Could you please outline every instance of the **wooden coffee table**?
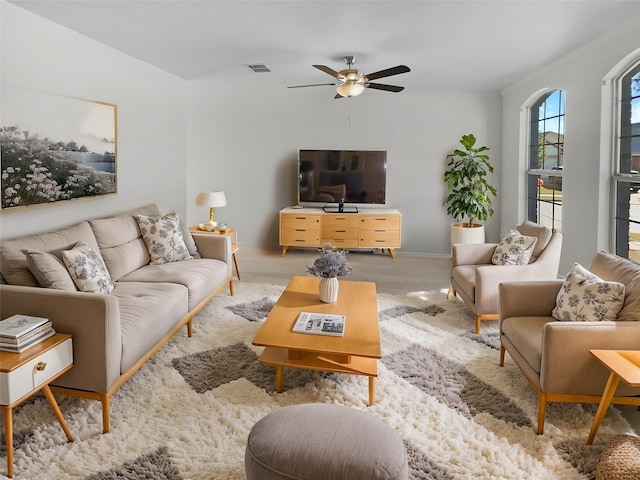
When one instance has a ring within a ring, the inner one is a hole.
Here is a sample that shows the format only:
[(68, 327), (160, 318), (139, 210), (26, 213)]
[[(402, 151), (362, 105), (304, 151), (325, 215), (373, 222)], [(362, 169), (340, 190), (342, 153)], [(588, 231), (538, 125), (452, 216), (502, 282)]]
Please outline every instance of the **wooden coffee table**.
[[(375, 402), (375, 378), (377, 374), (377, 359), (381, 358), (381, 351), (378, 320), (376, 288), (373, 282), (340, 281), (338, 300), (334, 303), (324, 303), (319, 300), (318, 286), (320, 278), (312, 277), (294, 276), (282, 294), (253, 340), (253, 345), (266, 347), (258, 359), (261, 363), (276, 366), (276, 391), (282, 391), (283, 367), (363, 375), (369, 377), (369, 406)], [(301, 311), (345, 315), (345, 330), (343, 336), (318, 335), (292, 332), (292, 327)]]
[[(587, 440), (588, 445), (592, 444), (600, 424), (605, 415), (608, 408), (611, 403), (620, 380), (633, 387), (640, 387), (640, 351), (624, 350), (605, 350), (593, 349), (589, 352), (594, 356), (606, 367), (611, 371), (606, 385)], [(635, 397), (630, 397), (627, 404), (640, 405), (640, 400)]]

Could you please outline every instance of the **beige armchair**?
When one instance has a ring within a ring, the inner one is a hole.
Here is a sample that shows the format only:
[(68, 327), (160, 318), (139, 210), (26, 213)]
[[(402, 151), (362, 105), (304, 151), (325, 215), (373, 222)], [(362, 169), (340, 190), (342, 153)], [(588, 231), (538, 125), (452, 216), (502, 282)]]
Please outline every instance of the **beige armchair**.
[(453, 244), (452, 249), (451, 285), (447, 298), (458, 295), (474, 312), (476, 323), (476, 333), (480, 333), (481, 320), (498, 320), (498, 285), (503, 282), (527, 280), (557, 280), (562, 240), (562, 235), (547, 228), (528, 221), (515, 228), (523, 235), (536, 237), (537, 241), (529, 263), (525, 265), (494, 265), (491, 260), (498, 243), (470, 244)]
[[(565, 402), (596, 403), (600, 400), (610, 372), (590, 353), (590, 349), (640, 350), (640, 265), (609, 253), (601, 252), (596, 256), (590, 271), (605, 280), (625, 283), (625, 301), (616, 321), (559, 321), (551, 316), (563, 281), (515, 282), (502, 283), (499, 288), (500, 304), (500, 366), (504, 365), (506, 351), (510, 356), (539, 396), (537, 434), (543, 433), (547, 402)], [(633, 388), (620, 381), (612, 403), (640, 405), (640, 388)]]

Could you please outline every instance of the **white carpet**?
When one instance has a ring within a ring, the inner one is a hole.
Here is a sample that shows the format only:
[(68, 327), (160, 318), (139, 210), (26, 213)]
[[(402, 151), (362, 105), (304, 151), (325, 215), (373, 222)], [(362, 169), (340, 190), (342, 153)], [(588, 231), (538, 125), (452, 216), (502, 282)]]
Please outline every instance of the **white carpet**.
[[(383, 356), (376, 385), (376, 404), (367, 407), (367, 377), (285, 369), (284, 392), (273, 392), (274, 369), (257, 364), (258, 349), (250, 344), (266, 313), (284, 287), (237, 282), (235, 296), (220, 294), (194, 319), (194, 335), (189, 340), (184, 329), (123, 386), (112, 399), (111, 433), (101, 434), (101, 414), (98, 402), (58, 396), (59, 403), (76, 441), (69, 444), (43, 396), (15, 410), (15, 479), (244, 479), (244, 447), (249, 430), (260, 418), (283, 406), (308, 402), (337, 403), (366, 411), (392, 426), (406, 442), (412, 479), (500, 478), (571, 479), (593, 478), (597, 459), (607, 441), (615, 434), (633, 431), (615, 408), (610, 409), (600, 427), (594, 447), (585, 443), (597, 405), (551, 404), (548, 409), (544, 435), (536, 435), (533, 427), (537, 414), (537, 397), (509, 357), (504, 368), (498, 366), (496, 323), (484, 322), (482, 336), (473, 335), (473, 319), (468, 309), (458, 301), (432, 301), (416, 296), (378, 295)], [(0, 472), (6, 473), (6, 456), (0, 458)]]

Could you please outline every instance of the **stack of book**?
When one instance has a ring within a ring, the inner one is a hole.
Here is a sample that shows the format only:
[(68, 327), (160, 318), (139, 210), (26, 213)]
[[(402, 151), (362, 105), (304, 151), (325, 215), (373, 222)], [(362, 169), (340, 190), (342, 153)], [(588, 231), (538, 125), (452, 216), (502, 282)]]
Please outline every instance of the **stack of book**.
[(18, 353), (22, 352), (48, 338), (56, 334), (51, 322), (46, 318), (23, 315), (14, 315), (4, 320), (0, 321), (0, 350)]

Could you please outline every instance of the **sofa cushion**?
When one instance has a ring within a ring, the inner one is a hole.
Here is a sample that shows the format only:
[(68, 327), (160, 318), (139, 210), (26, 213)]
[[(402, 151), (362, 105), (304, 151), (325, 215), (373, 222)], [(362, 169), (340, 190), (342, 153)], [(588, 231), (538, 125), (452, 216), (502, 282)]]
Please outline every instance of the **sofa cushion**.
[(553, 318), (546, 316), (523, 316), (521, 317), (510, 317), (503, 320), (501, 324), (502, 335), (504, 334), (518, 350), (527, 363), (535, 372), (539, 374), (541, 370), (541, 361), (542, 339), (544, 331), (544, 325), (550, 322), (556, 322)]
[[(115, 281), (135, 270), (149, 263), (150, 259), (147, 248), (141, 236), (140, 230), (134, 213), (128, 213), (113, 217), (93, 220), (90, 223), (111, 278)], [(150, 213), (158, 209), (153, 209), (149, 206), (141, 210)]]
[(54, 255), (45, 252), (33, 251), (27, 251), (26, 256), (29, 268), (41, 287), (63, 290), (76, 291), (77, 289), (63, 261)]
[(564, 321), (615, 321), (619, 312), (623, 305), (625, 294), (625, 287), (623, 283), (603, 280), (577, 263), (574, 264), (556, 297), (556, 305), (552, 312), (554, 318)]
[(512, 229), (508, 235), (500, 241), (496, 248), (492, 257), (492, 263), (496, 265), (524, 265), (528, 264), (531, 257), (537, 241), (536, 237), (522, 235), (518, 230)]
[(144, 241), (147, 247), (151, 260), (150, 264), (163, 264), (193, 259), (192, 258), (184, 242), (180, 226), (178, 217), (174, 212), (163, 216), (153, 216), (137, 215), (136, 218)]
[(606, 252), (601, 251), (596, 255), (591, 266), (590, 271), (604, 280), (608, 280), (620, 282), (625, 285), (625, 297), (623, 305), (617, 317), (617, 321), (640, 321), (640, 265), (620, 256)]
[(120, 358), (120, 373), (125, 372), (147, 353), (166, 335), (176, 326), (178, 320), (182, 318), (188, 313), (186, 288), (180, 285), (163, 283), (151, 283), (117, 282), (111, 294), (118, 298), (120, 309), (120, 323), (122, 346), (122, 354)]
[(78, 242), (73, 249), (62, 252), (63, 260), (73, 281), (80, 291), (91, 293), (99, 293), (108, 294), (113, 290), (114, 286), (107, 269), (102, 258), (97, 250), (84, 242)]
[(533, 250), (532, 257), (530, 263), (533, 263), (550, 242), (553, 232), (550, 228), (540, 225), (530, 221), (526, 221), (522, 224), (517, 226), (516, 228), (522, 235), (536, 237), (537, 240)]
[(184, 262), (176, 262), (158, 265), (147, 265), (121, 278), (119, 283), (132, 282), (150, 282), (173, 283), (181, 285), (188, 289), (188, 306), (190, 311), (194, 308), (212, 293), (211, 285), (224, 285), (228, 276), (228, 268), (227, 264), (219, 260), (202, 258), (190, 260), (187, 267)]
[(73, 248), (78, 241), (83, 241), (98, 250), (99, 246), (88, 222), (82, 222), (71, 227), (48, 233), (0, 243), (0, 271), (8, 284), (28, 286), (39, 286), (38, 282), (30, 270), (27, 263), (26, 254), (28, 250), (47, 252), (62, 258), (61, 251)]

